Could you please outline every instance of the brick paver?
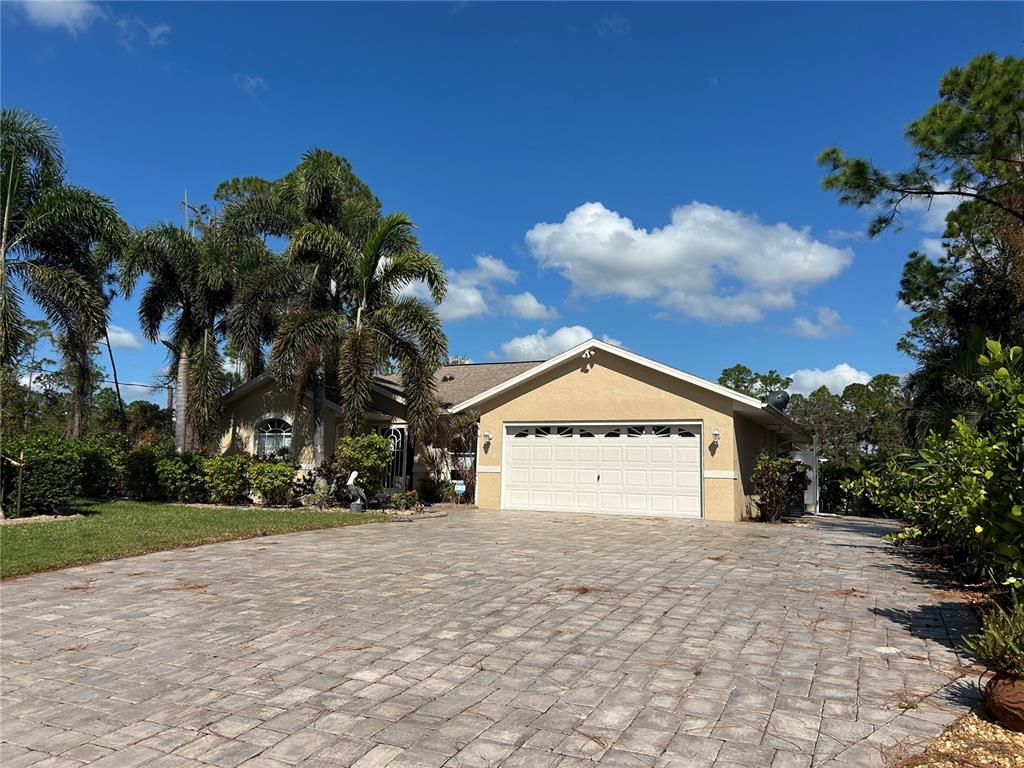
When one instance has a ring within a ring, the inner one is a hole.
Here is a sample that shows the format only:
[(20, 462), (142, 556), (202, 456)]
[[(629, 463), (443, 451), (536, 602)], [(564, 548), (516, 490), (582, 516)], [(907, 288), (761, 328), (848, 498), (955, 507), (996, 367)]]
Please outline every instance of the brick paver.
[(972, 610), (931, 585), (880, 539), (881, 523), (821, 519), (806, 527), (569, 515), (467, 512), (415, 524), (362, 526), (211, 545), (25, 577), (2, 585), (2, 697), (0, 762), (7, 768), (35, 765), (275, 767), (594, 766), (881, 766), (885, 749), (898, 742), (919, 745), (974, 702), (973, 679), (952, 648), (958, 635), (973, 628)]

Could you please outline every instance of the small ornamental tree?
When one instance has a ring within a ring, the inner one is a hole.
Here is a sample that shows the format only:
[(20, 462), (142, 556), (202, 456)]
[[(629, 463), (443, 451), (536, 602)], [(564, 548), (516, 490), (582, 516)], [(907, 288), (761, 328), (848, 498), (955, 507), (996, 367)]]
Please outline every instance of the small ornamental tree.
[(786, 456), (772, 456), (762, 452), (757, 458), (756, 466), (752, 476), (753, 485), (758, 498), (757, 505), (760, 511), (760, 520), (764, 522), (778, 522), (793, 504), (801, 499), (808, 485), (807, 466)]

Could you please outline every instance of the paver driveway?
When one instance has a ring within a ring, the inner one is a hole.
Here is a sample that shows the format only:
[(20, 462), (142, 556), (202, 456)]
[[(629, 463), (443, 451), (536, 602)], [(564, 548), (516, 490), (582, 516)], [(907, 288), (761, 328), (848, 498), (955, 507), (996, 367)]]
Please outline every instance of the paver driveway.
[(868, 522), (823, 520), (806, 527), (524, 513), (464, 513), (414, 524), (373, 525), (218, 544), (27, 577), (2, 585), (3, 765), (188, 766), (538, 766), (784, 766), (881, 764), (879, 745), (929, 736), (968, 707), (972, 693), (947, 635), (970, 627), (972, 612), (915, 576)]

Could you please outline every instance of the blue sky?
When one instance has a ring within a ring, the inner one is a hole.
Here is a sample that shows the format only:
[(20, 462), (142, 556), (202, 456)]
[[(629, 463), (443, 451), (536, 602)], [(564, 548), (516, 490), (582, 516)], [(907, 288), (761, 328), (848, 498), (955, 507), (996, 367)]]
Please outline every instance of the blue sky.
[[(798, 374), (797, 388), (843, 383), (879, 372), (906, 373), (912, 363), (894, 349), (908, 319), (895, 297), (903, 257), (913, 248), (933, 246), (942, 226), (940, 209), (907, 216), (905, 231), (869, 241), (861, 237), (869, 214), (841, 207), (821, 188), (816, 153), (834, 144), (895, 169), (909, 162), (902, 129), (934, 102), (941, 73), (987, 50), (1020, 55), (1024, 10), (1020, 4), (633, 4), (41, 3), (2, 3), (2, 104), (38, 112), (60, 129), (71, 181), (110, 196), (131, 226), (181, 217), (180, 200), (208, 201), (217, 182), (236, 175), (283, 176), (311, 146), (344, 154), (389, 210), (406, 211), (418, 225), (423, 246), (441, 257), (453, 288), (443, 309), (452, 352), (477, 360), (546, 357), (590, 334), (615, 340), (643, 354), (710, 379), (734, 363)], [(152, 382), (165, 362), (163, 349), (141, 342), (132, 300), (114, 305), (119, 373), (128, 382)]]

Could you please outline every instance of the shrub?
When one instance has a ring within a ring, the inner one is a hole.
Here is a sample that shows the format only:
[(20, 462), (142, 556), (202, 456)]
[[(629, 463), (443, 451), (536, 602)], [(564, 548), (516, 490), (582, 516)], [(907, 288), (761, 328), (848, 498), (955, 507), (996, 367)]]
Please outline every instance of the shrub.
[(412, 509), (421, 506), (419, 495), (415, 490), (411, 490), (394, 494), (389, 499), (390, 505), (394, 508), (400, 510)]
[(998, 606), (985, 615), (981, 632), (968, 639), (967, 645), (970, 650), (993, 671), (1002, 671), (1024, 676), (1024, 605), (1016, 601), (1008, 610)]
[(207, 494), (211, 500), (218, 503), (231, 504), (241, 502), (246, 499), (249, 488), (248, 471), (251, 463), (245, 456), (219, 456), (206, 459), (203, 463), (203, 471)]
[(204, 501), (206, 494), (206, 488), (202, 458), (195, 453), (182, 453), (182, 454), (160, 460), (156, 464), (156, 472), (161, 490), (164, 496), (175, 501), (186, 502), (195, 502)]
[(129, 450), (127, 440), (121, 435), (88, 435), (77, 443), (81, 459), (82, 471), (80, 495), (91, 498), (107, 498), (119, 496), (125, 493), (126, 471), (126, 463)]
[(163, 494), (156, 468), (159, 461), (173, 457), (175, 453), (174, 444), (167, 442), (153, 445), (148, 444), (135, 446), (128, 453), (125, 460), (124, 492), (129, 498), (139, 500), (150, 500), (162, 498)]
[(3, 507), (5, 514), (25, 516), (63, 513), (79, 492), (82, 469), (80, 453), (75, 443), (64, 439), (55, 434), (43, 433), (6, 441), (3, 447), (4, 456), (24, 464), (21, 471), (20, 510), (16, 512), (19, 468), (7, 460), (0, 461), (3, 491)]
[(359, 473), (357, 483), (370, 498), (382, 490), (382, 479), (389, 468), (392, 460), (392, 444), (385, 436), (374, 434), (363, 435), (342, 437), (338, 442), (334, 463), (334, 469), (338, 477), (338, 484), (343, 486), (352, 470)]
[(955, 419), (949, 436), (930, 435), (918, 455), (895, 458), (849, 486), (883, 508), (891, 509), (907, 520), (909, 526), (891, 539), (899, 543), (918, 538), (947, 548), (974, 574), (988, 574), (1016, 589), (1024, 585), (1024, 398), (1024, 376), (1020, 374), (1021, 346), (1004, 350), (999, 342), (988, 340), (988, 354), (978, 358), (983, 372), (976, 386), (990, 407), (990, 416), (980, 428), (969, 424), (965, 419)]
[(332, 457), (325, 460), (318, 466), (299, 475), (294, 479), (292, 491), (293, 497), (298, 500), (305, 496), (318, 496), (317, 506), (326, 506), (332, 501), (338, 500), (341, 491), (338, 487), (337, 480), (338, 474), (335, 464), (335, 459)]
[(295, 476), (295, 470), (293, 464), (286, 462), (257, 462), (250, 465), (247, 473), (249, 483), (252, 489), (260, 495), (263, 504), (273, 506), (288, 505), (292, 499), (292, 487)]
[(773, 457), (762, 452), (758, 457), (752, 479), (754, 489), (758, 496), (757, 505), (760, 511), (760, 520), (767, 522), (775, 522), (781, 519), (789, 507), (801, 499), (808, 485), (807, 466), (786, 456)]
[(442, 502), (451, 502), (455, 501), (455, 496), (452, 483), (448, 481), (439, 480), (431, 476), (424, 476), (419, 483), (419, 495), (422, 501), (427, 504), (432, 504)]

